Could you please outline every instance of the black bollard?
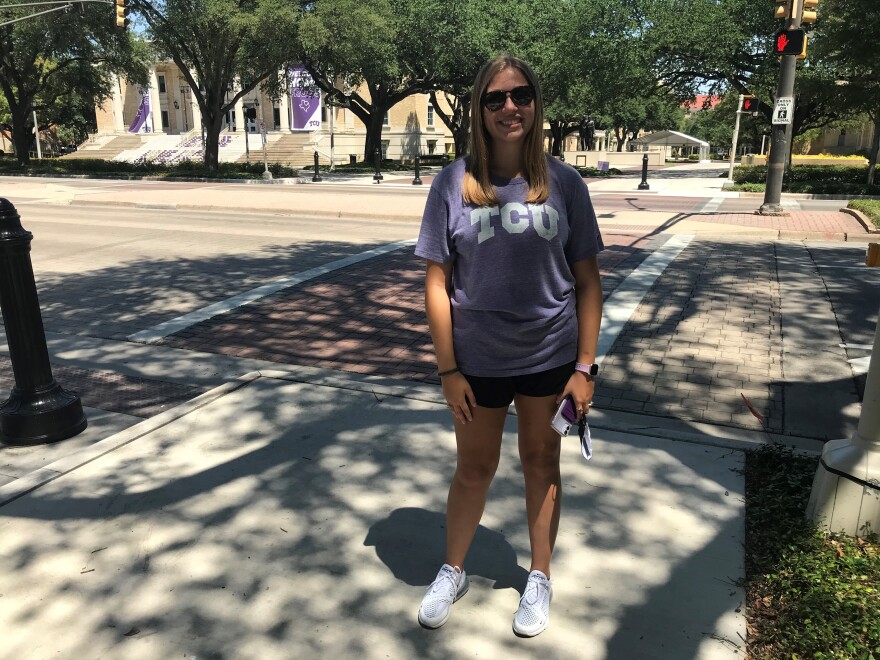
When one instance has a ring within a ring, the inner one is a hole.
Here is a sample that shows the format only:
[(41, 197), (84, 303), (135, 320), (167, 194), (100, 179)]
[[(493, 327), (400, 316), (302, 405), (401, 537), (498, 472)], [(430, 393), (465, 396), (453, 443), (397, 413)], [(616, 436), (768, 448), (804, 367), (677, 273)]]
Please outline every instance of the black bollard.
[(441, 161), (442, 165), (442, 168), (445, 168), (449, 163), (449, 156), (445, 154), (442, 157)]
[(642, 179), (637, 188), (639, 190), (649, 190), (649, 185), (647, 182), (648, 158), (647, 152), (645, 153), (642, 160)]
[(422, 181), (420, 177), (420, 157), (416, 155), (415, 160), (415, 175), (411, 185), (422, 185)]
[(319, 174), (319, 156), (317, 151), (314, 151), (314, 174), (312, 178), (312, 182), (321, 182), (322, 180)]
[(15, 383), (9, 398), (0, 405), (0, 437), (8, 444), (31, 445), (59, 441), (77, 434), (86, 428), (87, 422), (79, 397), (73, 392), (65, 390), (55, 381), (52, 374), (30, 256), (31, 233), (22, 228), (19, 215), (13, 204), (6, 199), (0, 198), (0, 303), (10, 354)]
[(375, 173), (373, 178), (375, 183), (379, 184), (383, 178), (381, 171), (381, 153), (380, 149), (376, 148), (374, 153), (375, 169)]

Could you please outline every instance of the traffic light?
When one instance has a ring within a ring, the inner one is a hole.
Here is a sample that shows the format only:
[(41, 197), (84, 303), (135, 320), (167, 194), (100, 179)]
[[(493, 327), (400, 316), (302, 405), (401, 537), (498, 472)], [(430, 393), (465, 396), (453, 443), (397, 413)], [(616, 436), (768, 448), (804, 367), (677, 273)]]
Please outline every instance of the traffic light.
[(815, 10), (818, 5), (819, 0), (802, 0), (803, 4), (803, 10), (801, 20), (801, 24), (810, 24), (815, 22), (817, 17), (817, 13)]
[(774, 17), (777, 19), (787, 19), (791, 18), (791, 10), (792, 0), (775, 0), (777, 6), (775, 10)]
[(128, 0), (115, 0), (115, 12), (116, 28), (126, 29), (131, 21), (126, 17), (130, 14), (130, 9), (128, 6)]
[(797, 55), (801, 59), (806, 56), (806, 36), (804, 30), (797, 29), (793, 30), (784, 30), (777, 33), (774, 39), (774, 54), (779, 56), (786, 55)]
[(753, 95), (743, 95), (742, 112), (754, 112), (757, 107), (757, 103)]

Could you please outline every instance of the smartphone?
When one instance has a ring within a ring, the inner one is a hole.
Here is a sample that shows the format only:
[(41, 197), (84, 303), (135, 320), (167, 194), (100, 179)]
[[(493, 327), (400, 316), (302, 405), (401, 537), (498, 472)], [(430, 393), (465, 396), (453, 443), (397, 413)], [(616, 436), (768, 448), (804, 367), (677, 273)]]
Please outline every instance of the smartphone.
[(575, 405), (571, 397), (566, 397), (561, 403), (551, 421), (551, 426), (560, 436), (567, 436), (571, 428), (577, 422), (577, 414)]

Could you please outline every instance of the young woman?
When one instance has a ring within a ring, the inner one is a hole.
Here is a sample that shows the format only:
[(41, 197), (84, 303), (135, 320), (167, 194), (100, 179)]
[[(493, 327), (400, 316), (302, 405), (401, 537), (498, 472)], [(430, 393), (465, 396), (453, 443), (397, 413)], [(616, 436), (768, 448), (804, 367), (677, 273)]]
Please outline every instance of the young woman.
[(426, 258), (426, 310), (444, 396), (454, 417), (458, 462), (448, 495), (446, 560), (420, 605), (419, 622), (432, 629), (447, 622), (452, 604), (469, 589), (463, 563), (483, 512), (488, 490), (498, 465), (504, 423), (509, 404), (514, 401), (518, 420), (519, 453), (525, 480), (527, 518), (532, 556), (530, 574), (512, 627), (521, 636), (535, 636), (547, 627), (552, 590), (550, 563), (560, 516), (560, 438), (549, 424), (559, 402), (570, 394), (580, 415), (587, 412), (594, 392), (595, 358), (603, 298), (596, 255), (604, 248), (585, 183), (574, 169), (543, 152), (543, 111), (539, 83), (527, 63), (506, 55), (488, 62), (476, 77), (472, 98), (470, 156), (446, 167), (431, 185), (415, 254)]

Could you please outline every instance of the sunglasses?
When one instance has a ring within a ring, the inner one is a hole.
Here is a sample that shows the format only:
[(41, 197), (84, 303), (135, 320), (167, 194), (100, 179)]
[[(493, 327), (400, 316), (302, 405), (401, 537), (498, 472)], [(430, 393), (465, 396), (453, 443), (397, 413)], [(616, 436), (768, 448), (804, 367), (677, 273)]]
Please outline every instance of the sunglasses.
[(519, 86), (507, 91), (500, 90), (484, 93), (481, 98), (481, 103), (483, 107), (491, 112), (495, 112), (501, 110), (506, 103), (508, 95), (517, 107), (523, 107), (528, 105), (535, 99), (535, 89), (530, 85), (523, 86)]

